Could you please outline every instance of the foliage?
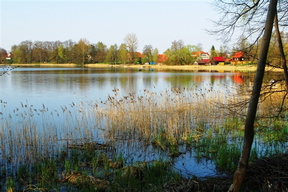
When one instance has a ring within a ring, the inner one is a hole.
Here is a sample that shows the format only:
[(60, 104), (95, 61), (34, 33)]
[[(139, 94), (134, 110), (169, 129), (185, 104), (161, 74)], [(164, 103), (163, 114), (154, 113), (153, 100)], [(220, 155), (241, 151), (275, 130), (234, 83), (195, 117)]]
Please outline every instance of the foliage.
[(116, 43), (115, 45), (111, 45), (109, 49), (106, 57), (106, 61), (109, 62), (114, 63), (112, 64), (117, 64), (119, 62), (118, 53), (117, 55), (118, 49), (118, 47)]
[(193, 64), (196, 59), (191, 56), (192, 53), (195, 52), (199, 51), (200, 49), (199, 47), (191, 45), (184, 46), (184, 42), (181, 40), (177, 41), (173, 41), (170, 49), (168, 49), (165, 51), (165, 55), (169, 58), (165, 61), (166, 64), (171, 65), (189, 65)]

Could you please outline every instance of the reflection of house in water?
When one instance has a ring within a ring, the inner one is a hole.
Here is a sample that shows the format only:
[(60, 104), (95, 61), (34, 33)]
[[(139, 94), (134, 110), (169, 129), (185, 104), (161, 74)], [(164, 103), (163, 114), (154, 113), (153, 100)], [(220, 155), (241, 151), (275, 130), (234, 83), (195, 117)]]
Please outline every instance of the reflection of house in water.
[(243, 84), (244, 82), (243, 78), (242, 78), (241, 74), (237, 73), (238, 74), (233, 75), (233, 81), (238, 84)]

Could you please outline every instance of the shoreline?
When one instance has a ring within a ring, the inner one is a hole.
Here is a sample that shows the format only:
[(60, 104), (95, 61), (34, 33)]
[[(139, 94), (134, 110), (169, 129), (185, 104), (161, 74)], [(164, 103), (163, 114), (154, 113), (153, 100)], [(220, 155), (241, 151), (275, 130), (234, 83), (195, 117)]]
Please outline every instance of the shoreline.
[[(141, 70), (148, 69), (179, 70), (192, 71), (205, 71), (226, 72), (256, 72), (258, 66), (254, 65), (246, 65), (242, 66), (232, 65), (208, 65), (210, 66), (202, 65), (130, 65), (126, 65), (122, 64), (122, 65), (100, 64), (85, 64), (84, 67), (89, 68), (126, 68), (137, 69)], [(32, 67), (68, 67), (70, 68), (75, 67), (79, 67), (78, 65), (74, 64), (48, 64), (42, 63), (40, 64), (14, 64), (8, 65), (13, 67), (17, 66)], [(282, 69), (265, 66), (265, 71), (276, 72), (281, 72), (284, 70)], [(0, 66), (6, 66), (6, 64), (0, 64)]]

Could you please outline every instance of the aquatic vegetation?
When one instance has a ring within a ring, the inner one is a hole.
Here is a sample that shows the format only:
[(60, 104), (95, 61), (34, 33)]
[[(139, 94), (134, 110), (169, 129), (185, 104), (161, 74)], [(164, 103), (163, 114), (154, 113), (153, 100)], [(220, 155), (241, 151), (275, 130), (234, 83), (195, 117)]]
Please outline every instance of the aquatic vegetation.
[[(147, 184), (152, 184), (156, 182), (164, 182), (168, 173), (169, 177), (177, 180), (180, 174), (173, 171), (173, 164), (183, 154), (192, 152), (193, 158), (212, 160), (219, 171), (233, 170), (237, 164), (241, 150), (244, 122), (244, 117), (231, 112), (230, 104), (226, 96), (220, 92), (205, 94), (200, 94), (193, 89), (173, 89), (160, 93), (151, 92), (145, 89), (139, 96), (133, 93), (124, 96), (119, 89), (113, 90), (114, 95), (109, 95), (105, 101), (94, 101), (73, 103), (69, 106), (62, 106), (58, 109), (49, 109), (44, 105), (39, 109), (25, 103), (11, 113), (1, 113), (0, 134), (0, 152), (2, 166), (0, 170), (5, 176), (6, 189), (20, 189), (27, 188), (35, 190), (47, 190), (47, 185), (58, 190), (64, 186), (72, 191), (89, 183), (91, 187), (99, 189), (106, 188), (112, 191), (119, 187), (124, 190), (143, 190)], [(251, 161), (266, 156), (281, 153), (287, 144), (288, 129), (287, 118), (259, 118), (255, 123), (256, 139), (252, 150)], [(265, 110), (270, 107), (262, 104), (258, 107)], [(229, 97), (233, 102), (241, 100), (236, 97)], [(263, 110), (260, 115), (266, 115)]]

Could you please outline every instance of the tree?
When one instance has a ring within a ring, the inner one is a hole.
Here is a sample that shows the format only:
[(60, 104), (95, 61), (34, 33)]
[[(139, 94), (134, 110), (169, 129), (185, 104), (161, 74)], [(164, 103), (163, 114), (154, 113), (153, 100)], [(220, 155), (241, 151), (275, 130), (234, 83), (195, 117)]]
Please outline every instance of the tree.
[(188, 52), (187, 55), (189, 52), (189, 58), (191, 58), (190, 64), (192, 64), (198, 59), (194, 57), (190, 57), (192, 56), (191, 54), (196, 52), (200, 52), (202, 49), (202, 45), (200, 44), (196, 45), (187, 45), (186, 47), (188, 48)]
[(283, 68), (284, 79), (285, 79), (286, 90), (288, 93), (288, 76), (287, 65), (286, 56), (285, 56), (283, 44), (281, 35), (279, 27), (278, 18), (278, 16), (276, 12), (274, 20), (275, 26), (276, 35), (278, 40), (278, 44), (280, 55), (281, 60), (281, 64)]
[(128, 49), (128, 57), (129, 63), (133, 63), (137, 56), (136, 53), (138, 46), (138, 39), (136, 35), (137, 34), (132, 33), (131, 34), (127, 34), (124, 39), (124, 43), (125, 43)]
[(32, 62), (41, 63), (44, 61), (44, 53), (45, 55), (44, 50), (43, 43), (40, 41), (36, 41), (36, 43), (35, 41), (33, 45), (32, 56)]
[(76, 43), (71, 40), (67, 40), (62, 43), (64, 47), (65, 53), (65, 63), (72, 63), (73, 59), (73, 54), (72, 56), (73, 52), (72, 51), (74, 46), (75, 46)]
[(19, 51), (20, 62), (23, 63), (31, 63), (32, 61), (32, 49), (33, 45), (32, 41), (23, 41), (23, 43), (22, 41), (18, 47)]
[(101, 63), (105, 62), (105, 61), (107, 54), (107, 47), (104, 43), (100, 42), (98, 42), (95, 46), (96, 50), (96, 54), (94, 59), (97, 63)]
[(80, 51), (80, 54), (82, 58), (82, 65), (86, 64), (85, 63), (85, 59), (87, 56), (90, 44), (89, 45), (89, 41), (84, 38), (83, 38), (79, 40), (78, 43), (78, 47)]
[(64, 47), (61, 43), (61, 45), (59, 45), (58, 50), (58, 56), (59, 60), (58, 61), (59, 63), (63, 63), (65, 59)]
[(166, 63), (170, 65), (179, 65), (183, 64), (182, 60), (182, 56), (183, 52), (181, 52), (181, 48), (182, 50), (184, 47), (184, 42), (181, 40), (175, 41), (177, 40), (173, 41), (171, 46), (170, 49), (165, 51), (165, 54), (170, 58), (166, 60)]
[(88, 52), (91, 57), (90, 62), (92, 61), (94, 64), (96, 57), (96, 45), (92, 44), (90, 46), (89, 52)]
[(159, 52), (157, 48), (156, 47), (153, 51), (153, 60), (152, 61), (156, 63), (158, 62), (158, 58)]
[(118, 62), (118, 56), (117, 51), (118, 53), (118, 47), (116, 43), (115, 45), (111, 45), (108, 51), (106, 58), (107, 61), (115, 64)]
[(128, 52), (126, 44), (121, 44), (118, 52), (118, 57), (120, 61), (122, 64), (126, 64), (126, 63), (128, 60)]
[(211, 48), (210, 55), (212, 57), (216, 57), (217, 55), (216, 49), (215, 48), (213, 44)]
[(143, 49), (142, 56), (142, 62), (144, 63), (148, 62), (149, 63), (153, 61), (153, 50), (152, 45), (145, 45)]
[(0, 49), (0, 63), (4, 63), (6, 59), (7, 51), (5, 49), (1, 48)]
[(229, 53), (229, 48), (225, 45), (221, 45), (218, 53), (218, 56), (224, 57), (224, 58), (228, 57)]
[(21, 63), (21, 57), (20, 59), (21, 52), (19, 48), (19, 46), (15, 45), (14, 44), (11, 48), (11, 52), (13, 53), (13, 57), (15, 57), (13, 59), (14, 63)]
[(184, 65), (188, 65), (193, 64), (196, 59), (192, 57), (192, 53), (200, 51), (200, 49), (199, 47), (194, 45), (190, 45), (184, 46), (184, 42), (181, 40), (177, 41), (173, 41), (170, 49), (166, 50), (165, 55), (167, 55), (168, 59), (165, 62), (168, 64)]
[[(221, 5), (218, 4), (223, 11), (224, 15), (221, 19), (222, 24), (225, 18), (224, 24), (220, 26), (223, 27), (217, 33), (221, 32), (227, 36), (231, 37), (236, 27), (237, 28), (243, 29), (242, 37), (247, 38), (252, 36), (260, 30), (260, 35), (264, 32), (261, 49), (260, 56), (257, 69), (252, 93), (249, 104), (245, 122), (244, 139), (243, 143), (242, 152), (238, 165), (233, 178), (233, 183), (228, 191), (235, 192), (240, 191), (246, 172), (248, 166), (248, 162), (252, 145), (254, 138), (254, 123), (256, 115), (261, 89), (263, 79), (264, 75), (266, 62), (268, 53), (269, 45), (271, 37), (273, 25), (273, 21), (276, 14), (277, 0), (264, 1), (259, 0), (253, 1), (249, 1), (243, 0), (228, 2), (221, 0), (217, 0)], [(269, 7), (265, 25), (264, 27), (260, 19), (264, 12), (265, 14), (268, 6)], [(259, 33), (256, 39), (260, 38)], [(260, 9), (263, 12), (259, 12)]]

